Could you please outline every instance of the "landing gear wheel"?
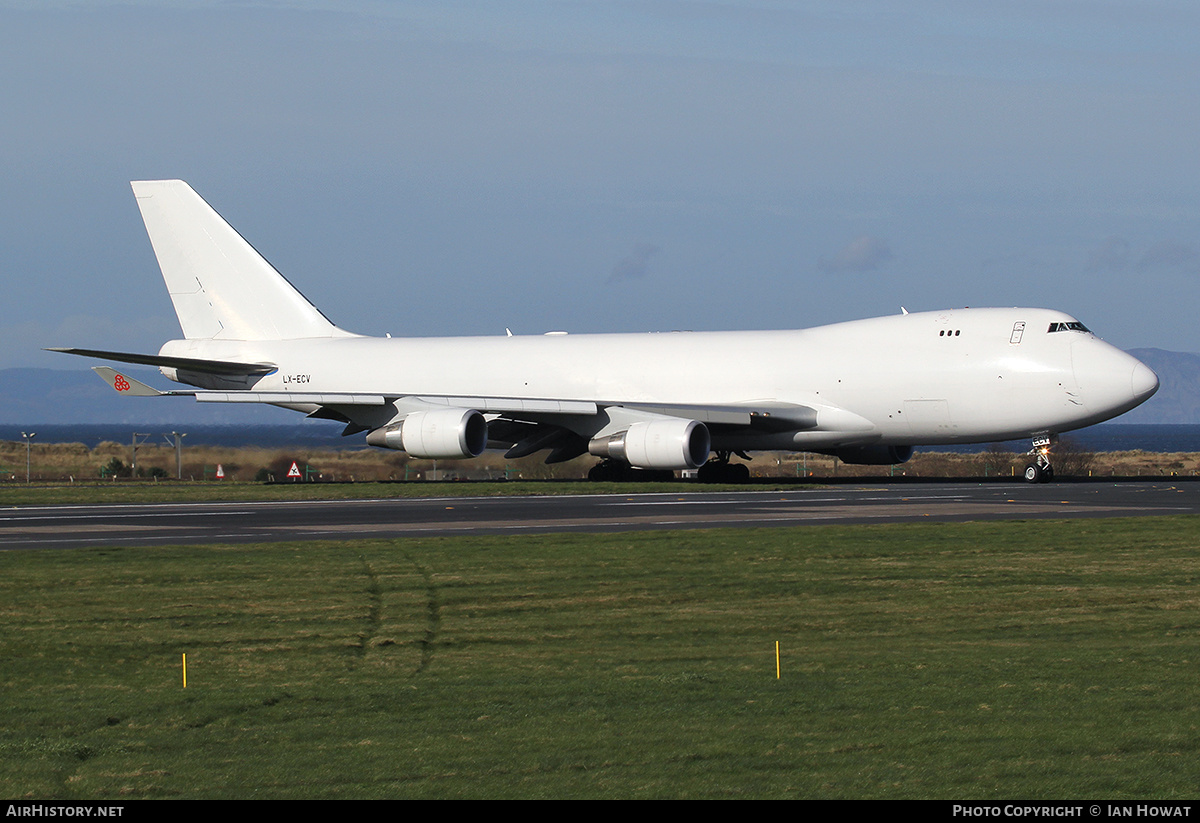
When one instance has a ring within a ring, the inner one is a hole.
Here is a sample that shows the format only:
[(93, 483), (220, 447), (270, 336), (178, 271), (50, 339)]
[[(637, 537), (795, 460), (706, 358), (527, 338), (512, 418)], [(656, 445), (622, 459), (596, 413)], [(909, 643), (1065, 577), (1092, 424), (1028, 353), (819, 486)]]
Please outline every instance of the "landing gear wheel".
[(622, 461), (611, 459), (605, 459), (590, 469), (588, 473), (588, 481), (615, 482), (668, 482), (675, 479), (674, 471), (666, 470), (636, 469)]
[(630, 480), (633, 471), (631, 466), (617, 460), (606, 459), (591, 468), (588, 472), (588, 480), (603, 482), (617, 482)]
[(1054, 470), (1049, 457), (1052, 439), (1050, 435), (1036, 437), (1033, 442), (1033, 447), (1027, 454), (1034, 457), (1034, 462), (1026, 466), (1023, 476), (1025, 481), (1031, 483), (1047, 483), (1052, 481), (1054, 477)]
[(748, 466), (740, 463), (736, 464), (729, 462), (730, 452), (718, 452), (717, 458), (709, 461), (699, 468), (697, 472), (697, 481), (705, 483), (724, 483), (739, 484), (748, 482), (750, 475)]

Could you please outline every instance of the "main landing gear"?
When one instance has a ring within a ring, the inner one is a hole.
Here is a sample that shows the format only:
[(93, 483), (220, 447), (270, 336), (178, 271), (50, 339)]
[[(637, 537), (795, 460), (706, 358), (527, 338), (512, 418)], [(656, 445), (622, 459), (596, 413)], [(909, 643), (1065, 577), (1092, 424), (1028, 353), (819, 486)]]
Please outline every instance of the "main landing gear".
[(588, 471), (588, 479), (592, 481), (627, 482), (635, 481), (650, 482), (661, 482), (675, 480), (675, 473), (670, 470), (637, 469), (622, 461), (609, 458), (603, 460)]
[(1024, 470), (1024, 478), (1027, 483), (1047, 483), (1052, 481), (1054, 477), (1054, 470), (1050, 460), (1050, 449), (1052, 442), (1050, 435), (1033, 439), (1033, 447), (1026, 455), (1034, 458), (1034, 462), (1027, 465)]
[[(588, 471), (588, 479), (594, 481), (611, 481), (624, 482), (633, 481), (654, 482), (675, 480), (675, 472), (670, 470), (636, 469), (623, 461), (609, 458), (603, 460)], [(733, 453), (728, 451), (718, 451), (714, 457), (698, 469), (696, 479), (703, 483), (727, 483), (738, 484), (748, 482), (750, 475), (748, 466), (740, 463), (736, 464), (730, 462), (730, 458)], [(742, 458), (749, 459), (747, 455), (738, 453)]]
[[(731, 452), (727, 451), (717, 451), (715, 458), (711, 459), (697, 470), (697, 481), (704, 483), (744, 483), (748, 481), (750, 476), (748, 466), (744, 464), (735, 464), (730, 462)], [(741, 454), (745, 459), (749, 459), (746, 455)]]

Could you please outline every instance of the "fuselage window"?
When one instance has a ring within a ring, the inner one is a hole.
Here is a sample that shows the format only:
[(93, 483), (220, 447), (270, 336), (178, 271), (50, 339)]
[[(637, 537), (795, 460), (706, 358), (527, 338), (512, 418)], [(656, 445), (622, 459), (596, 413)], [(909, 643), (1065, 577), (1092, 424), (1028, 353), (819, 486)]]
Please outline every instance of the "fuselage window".
[(1048, 333), (1067, 331), (1073, 331), (1087, 333), (1091, 332), (1084, 324), (1077, 322), (1073, 322), (1051, 323), (1048, 329)]

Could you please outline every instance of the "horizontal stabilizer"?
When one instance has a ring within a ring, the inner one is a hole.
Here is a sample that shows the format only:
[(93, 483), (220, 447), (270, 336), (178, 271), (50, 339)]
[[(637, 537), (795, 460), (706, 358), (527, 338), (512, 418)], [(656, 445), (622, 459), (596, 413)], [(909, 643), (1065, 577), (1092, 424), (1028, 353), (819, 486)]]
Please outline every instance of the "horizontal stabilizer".
[(163, 392), (126, 375), (122, 374), (114, 369), (102, 366), (92, 368), (109, 386), (119, 393), (125, 394), (129, 396), (154, 396), (191, 395), (195, 392), (187, 391), (177, 391)]
[(170, 368), (197, 373), (231, 376), (257, 376), (269, 374), (277, 369), (273, 364), (257, 364), (154, 355), (149, 355), (74, 348), (48, 348), (44, 350), (128, 363)]

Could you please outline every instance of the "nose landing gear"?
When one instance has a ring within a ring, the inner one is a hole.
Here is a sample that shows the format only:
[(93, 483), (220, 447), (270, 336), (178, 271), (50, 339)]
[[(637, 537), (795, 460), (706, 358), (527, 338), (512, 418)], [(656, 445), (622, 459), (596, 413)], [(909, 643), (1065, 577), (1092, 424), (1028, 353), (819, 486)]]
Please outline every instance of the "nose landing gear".
[(1025, 482), (1034, 483), (1047, 483), (1052, 481), (1054, 477), (1054, 470), (1050, 460), (1050, 450), (1052, 443), (1051, 435), (1037, 437), (1033, 439), (1033, 448), (1026, 454), (1035, 460), (1024, 468), (1024, 476)]

